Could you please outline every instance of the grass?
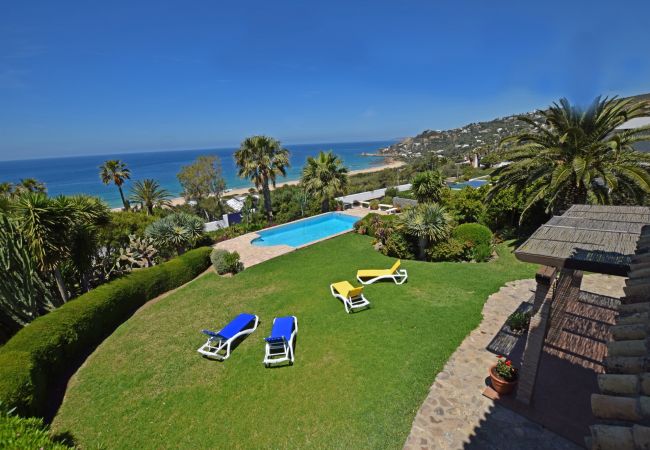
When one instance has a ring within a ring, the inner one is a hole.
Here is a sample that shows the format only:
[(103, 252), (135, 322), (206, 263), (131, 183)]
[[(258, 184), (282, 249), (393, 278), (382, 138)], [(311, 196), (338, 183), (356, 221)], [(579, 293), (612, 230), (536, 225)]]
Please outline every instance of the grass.
[[(374, 284), (365, 289), (373, 308), (348, 315), (340, 302), (329, 295), (328, 283), (343, 280), (353, 281), (356, 268), (389, 267), (392, 260), (371, 249), (369, 237), (348, 234), (283, 256), (251, 268), (230, 279), (209, 274), (156, 303), (148, 305), (108, 338), (71, 380), (65, 400), (53, 424), (54, 432), (70, 431), (83, 448), (105, 447), (112, 448), (305, 448), (401, 448), (415, 415), (435, 376), (466, 335), (480, 323), (483, 302), (509, 280), (533, 277), (534, 266), (517, 262), (505, 244), (499, 246), (500, 259), (482, 264), (404, 262), (410, 280), (400, 287), (391, 283)], [(202, 359), (195, 351), (203, 342), (201, 328), (217, 329), (241, 311), (259, 314), (262, 325), (242, 343), (224, 363)], [(262, 361), (264, 353), (263, 338), (269, 334), (273, 316), (297, 315), (299, 326), (295, 366), (265, 370)]]

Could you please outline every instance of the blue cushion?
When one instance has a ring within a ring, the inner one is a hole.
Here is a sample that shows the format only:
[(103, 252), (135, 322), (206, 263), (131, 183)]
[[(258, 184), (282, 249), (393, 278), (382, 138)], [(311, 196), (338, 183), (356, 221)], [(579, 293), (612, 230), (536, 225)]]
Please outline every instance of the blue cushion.
[(251, 314), (243, 313), (236, 317), (227, 325), (221, 330), (217, 334), (225, 339), (230, 339), (238, 333), (248, 328), (251, 323), (255, 321), (255, 316)]
[(278, 342), (284, 340), (289, 341), (290, 337), (295, 327), (295, 322), (294, 317), (284, 317), (276, 318), (273, 325), (270, 337), (266, 338), (266, 341), (271, 343), (274, 342)]

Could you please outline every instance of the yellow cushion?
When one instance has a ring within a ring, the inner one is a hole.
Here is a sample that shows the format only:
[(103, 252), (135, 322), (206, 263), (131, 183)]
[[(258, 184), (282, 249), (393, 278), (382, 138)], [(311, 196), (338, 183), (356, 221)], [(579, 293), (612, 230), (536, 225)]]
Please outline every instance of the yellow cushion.
[(381, 276), (392, 275), (397, 271), (401, 264), (401, 260), (397, 260), (394, 264), (390, 269), (362, 270), (357, 270), (357, 276), (361, 278), (372, 278)]
[(392, 274), (390, 270), (382, 269), (380, 270), (358, 270), (357, 275), (358, 277), (363, 278), (372, 278), (380, 276), (388, 275)]
[(341, 282), (333, 283), (333, 287), (336, 292), (343, 296), (347, 298), (351, 298), (360, 295), (363, 290), (363, 287), (358, 287), (356, 288), (347, 281), (343, 281)]

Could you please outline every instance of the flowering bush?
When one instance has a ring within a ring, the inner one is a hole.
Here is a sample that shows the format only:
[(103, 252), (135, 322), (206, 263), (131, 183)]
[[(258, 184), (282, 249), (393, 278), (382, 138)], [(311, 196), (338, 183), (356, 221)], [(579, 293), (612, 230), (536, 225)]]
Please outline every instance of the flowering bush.
[(500, 355), (497, 356), (498, 360), (495, 371), (498, 376), (505, 381), (510, 382), (517, 380), (518, 373), (517, 369), (513, 366), (511, 361)]

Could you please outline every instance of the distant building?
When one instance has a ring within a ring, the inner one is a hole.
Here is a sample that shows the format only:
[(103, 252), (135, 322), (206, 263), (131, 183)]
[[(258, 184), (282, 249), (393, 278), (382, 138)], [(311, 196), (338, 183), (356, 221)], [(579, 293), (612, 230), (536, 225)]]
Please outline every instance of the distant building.
[[(616, 129), (621, 131), (633, 129), (646, 126), (650, 126), (650, 117), (640, 117), (629, 120)], [(644, 152), (650, 152), (650, 142), (646, 141), (633, 145), (638, 150)]]

